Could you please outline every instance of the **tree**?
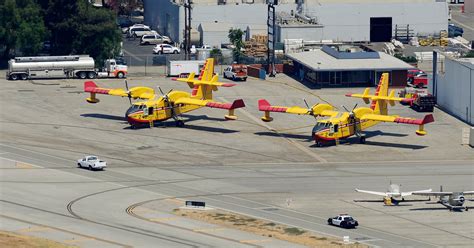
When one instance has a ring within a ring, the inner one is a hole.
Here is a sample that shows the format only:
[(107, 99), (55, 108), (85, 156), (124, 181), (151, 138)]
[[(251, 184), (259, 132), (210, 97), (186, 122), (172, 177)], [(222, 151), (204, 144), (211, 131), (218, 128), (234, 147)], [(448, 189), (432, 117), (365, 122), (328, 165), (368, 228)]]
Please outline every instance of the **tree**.
[(238, 61), (241, 55), (241, 49), (243, 46), (242, 35), (243, 37), (243, 31), (240, 29), (234, 29), (232, 28), (229, 30), (228, 37), (230, 41), (235, 47), (233, 50), (233, 55), (235, 60)]
[(0, 39), (0, 49), (3, 49), (2, 57), (6, 59), (15, 54), (18, 49), (23, 55), (35, 55), (41, 50), (43, 42), (48, 33), (43, 22), (41, 10), (40, 6), (31, 0), (5, 0), (0, 2)]
[(69, 1), (71, 0), (50, 0), (48, 7), (45, 11), (46, 15), (45, 19), (48, 27), (51, 31), (52, 53), (56, 55), (75, 54), (89, 54), (97, 61), (96, 65), (102, 64), (103, 60), (117, 55), (120, 50), (121, 35), (116, 25), (116, 16), (112, 10), (105, 8), (94, 8), (85, 0)]

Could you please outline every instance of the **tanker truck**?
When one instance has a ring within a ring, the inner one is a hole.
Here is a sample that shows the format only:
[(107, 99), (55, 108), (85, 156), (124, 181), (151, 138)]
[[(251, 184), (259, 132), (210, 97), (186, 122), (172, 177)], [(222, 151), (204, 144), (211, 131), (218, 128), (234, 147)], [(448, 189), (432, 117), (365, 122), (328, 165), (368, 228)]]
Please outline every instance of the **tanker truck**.
[(19, 57), (9, 60), (8, 65), (8, 70), (5, 77), (10, 80), (24, 80), (40, 78), (69, 78), (92, 79), (98, 77), (108, 77), (123, 78), (127, 76), (127, 65), (120, 65), (113, 59), (108, 59), (105, 61), (103, 69), (99, 71), (95, 69), (95, 63), (93, 58), (86, 55), (72, 55), (68, 56), (49, 56), (27, 57)]

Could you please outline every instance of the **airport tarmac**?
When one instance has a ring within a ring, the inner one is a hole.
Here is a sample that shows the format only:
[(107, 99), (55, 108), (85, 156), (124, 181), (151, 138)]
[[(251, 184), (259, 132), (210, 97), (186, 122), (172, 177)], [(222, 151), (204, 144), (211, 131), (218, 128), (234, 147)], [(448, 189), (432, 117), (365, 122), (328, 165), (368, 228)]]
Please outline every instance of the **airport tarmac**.
[[(450, 212), (441, 205), (418, 201), (405, 203), (397, 207), (384, 207), (381, 202), (353, 201), (382, 199), (354, 192), (354, 188), (384, 191), (390, 182), (403, 184), (403, 190), (438, 189), (441, 183), (445, 190), (474, 190), (474, 154), (472, 148), (463, 145), (463, 134), (468, 126), (437, 109), (434, 114), (435, 122), (426, 126), (428, 136), (420, 137), (415, 134), (416, 126), (381, 124), (367, 131), (367, 144), (358, 144), (355, 138), (335, 146), (319, 148), (313, 145), (309, 135), (314, 122), (313, 117), (274, 114), (275, 122), (262, 123), (257, 107), (257, 99), (265, 98), (275, 105), (303, 105), (303, 97), (311, 104), (326, 100), (342, 110), (341, 104), (351, 109), (356, 103), (363, 105), (361, 100), (343, 97), (346, 92), (362, 92), (363, 88), (312, 90), (280, 74), (277, 78), (265, 81), (250, 79), (232, 88), (221, 88), (215, 95), (217, 101), (230, 101), (242, 97), (248, 107), (237, 111), (238, 121), (224, 121), (225, 110), (201, 109), (185, 115), (186, 128), (176, 128), (171, 121), (153, 128), (130, 129), (123, 117), (129, 105), (127, 98), (100, 96), (101, 102), (95, 105), (86, 103), (81, 80), (41, 80), (12, 82), (2, 79), (0, 131), (1, 213), (0, 229), (43, 237), (83, 247), (149, 246), (174, 247), (248, 247), (286, 247), (295, 245), (274, 239), (232, 230), (223, 230), (210, 224), (178, 218), (168, 212), (186, 200), (201, 200), (214, 207), (309, 230), (319, 234), (338, 237), (349, 236), (351, 240), (380, 247), (423, 247), (444, 246), (469, 247), (474, 244), (474, 217), (472, 212)], [(166, 78), (128, 78), (130, 87), (141, 85), (155, 87), (159, 84), (165, 92), (172, 88), (190, 91), (186, 84), (181, 84)], [(109, 167), (104, 171), (93, 172), (77, 168), (75, 160), (89, 154), (97, 155), (108, 162)], [(361, 223), (358, 229), (346, 230), (326, 225), (326, 219), (341, 213), (351, 214)], [(405, 117), (423, 117), (422, 113), (398, 105), (388, 110)], [(102, 87), (124, 87), (121, 80), (100, 79), (95, 81)], [(130, 206), (139, 206), (143, 212), (129, 212)]]

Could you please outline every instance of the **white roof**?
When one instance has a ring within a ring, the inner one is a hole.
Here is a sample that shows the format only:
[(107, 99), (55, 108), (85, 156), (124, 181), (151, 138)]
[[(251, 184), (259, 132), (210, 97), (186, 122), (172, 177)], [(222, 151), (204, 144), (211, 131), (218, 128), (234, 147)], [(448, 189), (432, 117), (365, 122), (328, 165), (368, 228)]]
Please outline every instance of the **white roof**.
[(318, 49), (319, 50), (297, 53), (293, 53), (287, 54), (288, 57), (314, 70), (327, 71), (342, 71), (365, 70), (399, 70), (412, 69), (414, 67), (394, 57), (382, 52), (378, 52), (380, 58), (374, 59), (338, 59), (330, 55), (323, 51)]

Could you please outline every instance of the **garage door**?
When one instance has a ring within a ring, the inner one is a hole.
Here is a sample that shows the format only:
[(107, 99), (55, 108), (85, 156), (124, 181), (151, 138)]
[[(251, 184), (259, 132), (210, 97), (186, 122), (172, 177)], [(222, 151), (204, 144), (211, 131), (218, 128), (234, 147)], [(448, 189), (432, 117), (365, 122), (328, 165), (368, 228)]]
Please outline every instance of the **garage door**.
[(392, 34), (392, 18), (390, 17), (373, 17), (371, 18), (370, 19), (370, 41), (373, 42), (388, 42), (391, 40)]

